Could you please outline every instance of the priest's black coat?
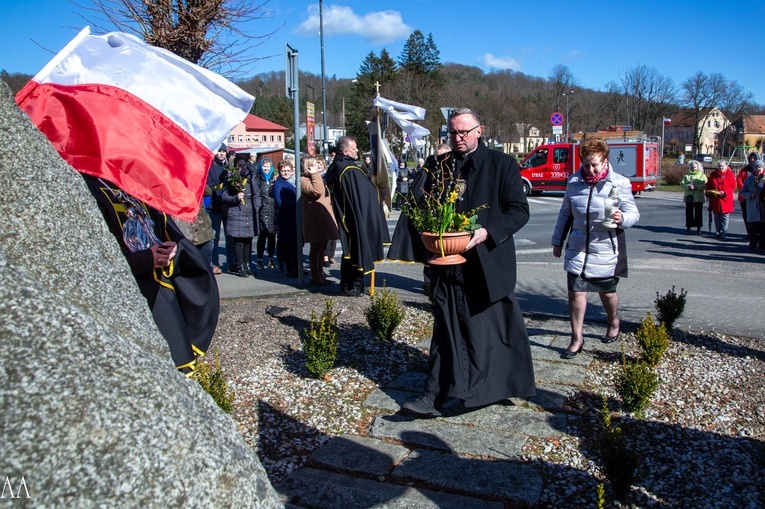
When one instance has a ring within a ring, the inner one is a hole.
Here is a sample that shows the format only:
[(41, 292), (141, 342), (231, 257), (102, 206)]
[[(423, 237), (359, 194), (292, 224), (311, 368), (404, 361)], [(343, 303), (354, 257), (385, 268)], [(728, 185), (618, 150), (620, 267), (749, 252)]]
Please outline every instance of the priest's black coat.
[[(466, 201), (460, 208), (468, 210), (487, 205), (478, 214), (478, 223), (489, 232), (486, 241), (462, 254), (467, 261), (457, 267), (431, 267), (435, 319), (430, 358), (427, 389), (438, 394), (463, 399), (467, 407), (486, 405), (508, 397), (528, 397), (536, 394), (529, 340), (514, 291), (516, 283), (516, 256), (513, 236), (529, 221), (529, 210), (516, 160), (507, 154), (490, 150), (480, 142), (478, 147), (461, 167), (459, 177), (467, 181), (467, 189), (462, 199)], [(453, 154), (449, 153), (439, 159), (440, 167), (449, 167)]]

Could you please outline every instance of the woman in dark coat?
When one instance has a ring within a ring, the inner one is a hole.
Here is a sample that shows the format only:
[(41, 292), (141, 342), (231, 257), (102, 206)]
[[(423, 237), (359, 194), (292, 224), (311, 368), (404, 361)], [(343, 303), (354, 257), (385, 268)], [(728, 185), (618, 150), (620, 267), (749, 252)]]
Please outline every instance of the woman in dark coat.
[[(275, 209), (275, 204), (272, 191), (276, 176), (271, 158), (263, 158), (256, 164), (251, 164), (250, 169), (261, 199), (261, 204), (258, 212), (259, 226), (259, 233), (257, 243), (257, 269), (276, 268), (275, 258), (276, 244)], [(269, 260), (266, 264), (264, 257), (267, 248)]]
[(262, 204), (258, 188), (255, 184), (244, 160), (240, 159), (236, 164), (235, 168), (228, 173), (224, 190), (221, 197), (227, 216), (227, 233), (232, 236), (234, 243), (235, 266), (230, 265), (229, 272), (234, 273), (241, 277), (247, 277), (254, 274), (249, 268), (252, 246), (252, 239), (258, 232), (257, 212)]
[(297, 277), (299, 268), (297, 249), (296, 204), (297, 199), (295, 170), (291, 161), (283, 160), (278, 164), (279, 175), (276, 180), (273, 189), (276, 212), (277, 238), (277, 251), (280, 259), (284, 264), (287, 277)]

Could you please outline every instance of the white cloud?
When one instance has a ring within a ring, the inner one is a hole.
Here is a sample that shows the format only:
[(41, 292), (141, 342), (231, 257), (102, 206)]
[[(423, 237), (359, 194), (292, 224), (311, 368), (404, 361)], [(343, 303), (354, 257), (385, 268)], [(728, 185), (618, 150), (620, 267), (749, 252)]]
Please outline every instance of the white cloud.
[(483, 56), (479, 60), (483, 65), (494, 69), (507, 70), (520, 71), (521, 67), (520, 63), (512, 57), (496, 57), (490, 53), (487, 53)]
[[(350, 7), (335, 5), (329, 6), (325, 4), (322, 12), (324, 33), (325, 36), (338, 35), (357, 35), (368, 40), (373, 44), (379, 45), (407, 38), (412, 33), (413, 29), (404, 23), (400, 13), (396, 11), (387, 11), (373, 12), (358, 16)], [(300, 24), (294, 32), (300, 35), (313, 36), (319, 33), (320, 16), (318, 3), (308, 7), (309, 18)]]

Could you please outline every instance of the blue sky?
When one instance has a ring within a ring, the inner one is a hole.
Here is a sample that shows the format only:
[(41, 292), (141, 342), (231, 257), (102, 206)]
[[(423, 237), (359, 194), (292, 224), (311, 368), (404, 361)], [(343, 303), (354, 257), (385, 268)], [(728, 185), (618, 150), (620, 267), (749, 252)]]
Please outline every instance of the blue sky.
[[(354, 78), (364, 57), (372, 50), (378, 55), (384, 47), (397, 60), (410, 33), (418, 29), (426, 35), (432, 33), (442, 61), (477, 66), (485, 70), (510, 69), (545, 78), (556, 64), (566, 64), (581, 86), (602, 91), (609, 80), (618, 81), (625, 70), (644, 64), (673, 79), (677, 85), (700, 70), (708, 74), (718, 72), (752, 92), (757, 103), (765, 105), (765, 83), (760, 64), (765, 58), (765, 46), (757, 33), (765, 15), (765, 3), (739, 0), (646, 0), (642, 2), (588, 1), (573, 3), (567, 8), (560, 2), (392, 0), (378, 2), (343, 0), (323, 2), (325, 70), (327, 76)], [(0, 1), (6, 22), (0, 34), (0, 69), (35, 74), (86, 24), (83, 17), (94, 16), (68, 0)], [(271, 0), (265, 5), (270, 17), (249, 23), (245, 28), (256, 35), (271, 32), (282, 26), (270, 39), (252, 51), (262, 58), (253, 68), (251, 73), (285, 70), (285, 42), (299, 51), (299, 69), (317, 74), (321, 72), (318, 3), (304, 0)], [(79, 5), (90, 6), (90, 0), (76, 0)]]

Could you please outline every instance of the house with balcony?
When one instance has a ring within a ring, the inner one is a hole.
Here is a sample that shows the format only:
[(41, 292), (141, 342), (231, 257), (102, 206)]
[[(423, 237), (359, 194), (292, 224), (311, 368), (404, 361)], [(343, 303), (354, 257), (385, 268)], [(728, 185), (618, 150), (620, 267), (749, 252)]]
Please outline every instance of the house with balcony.
[[(714, 154), (719, 154), (723, 147), (723, 139), (729, 136), (731, 123), (718, 108), (714, 107), (702, 110), (697, 124), (695, 113), (690, 110), (684, 110), (671, 117), (670, 122), (664, 126), (664, 146), (667, 151), (674, 154), (679, 153), (693, 154), (697, 153)], [(694, 134), (697, 130), (699, 134), (698, 151), (693, 148)]]

